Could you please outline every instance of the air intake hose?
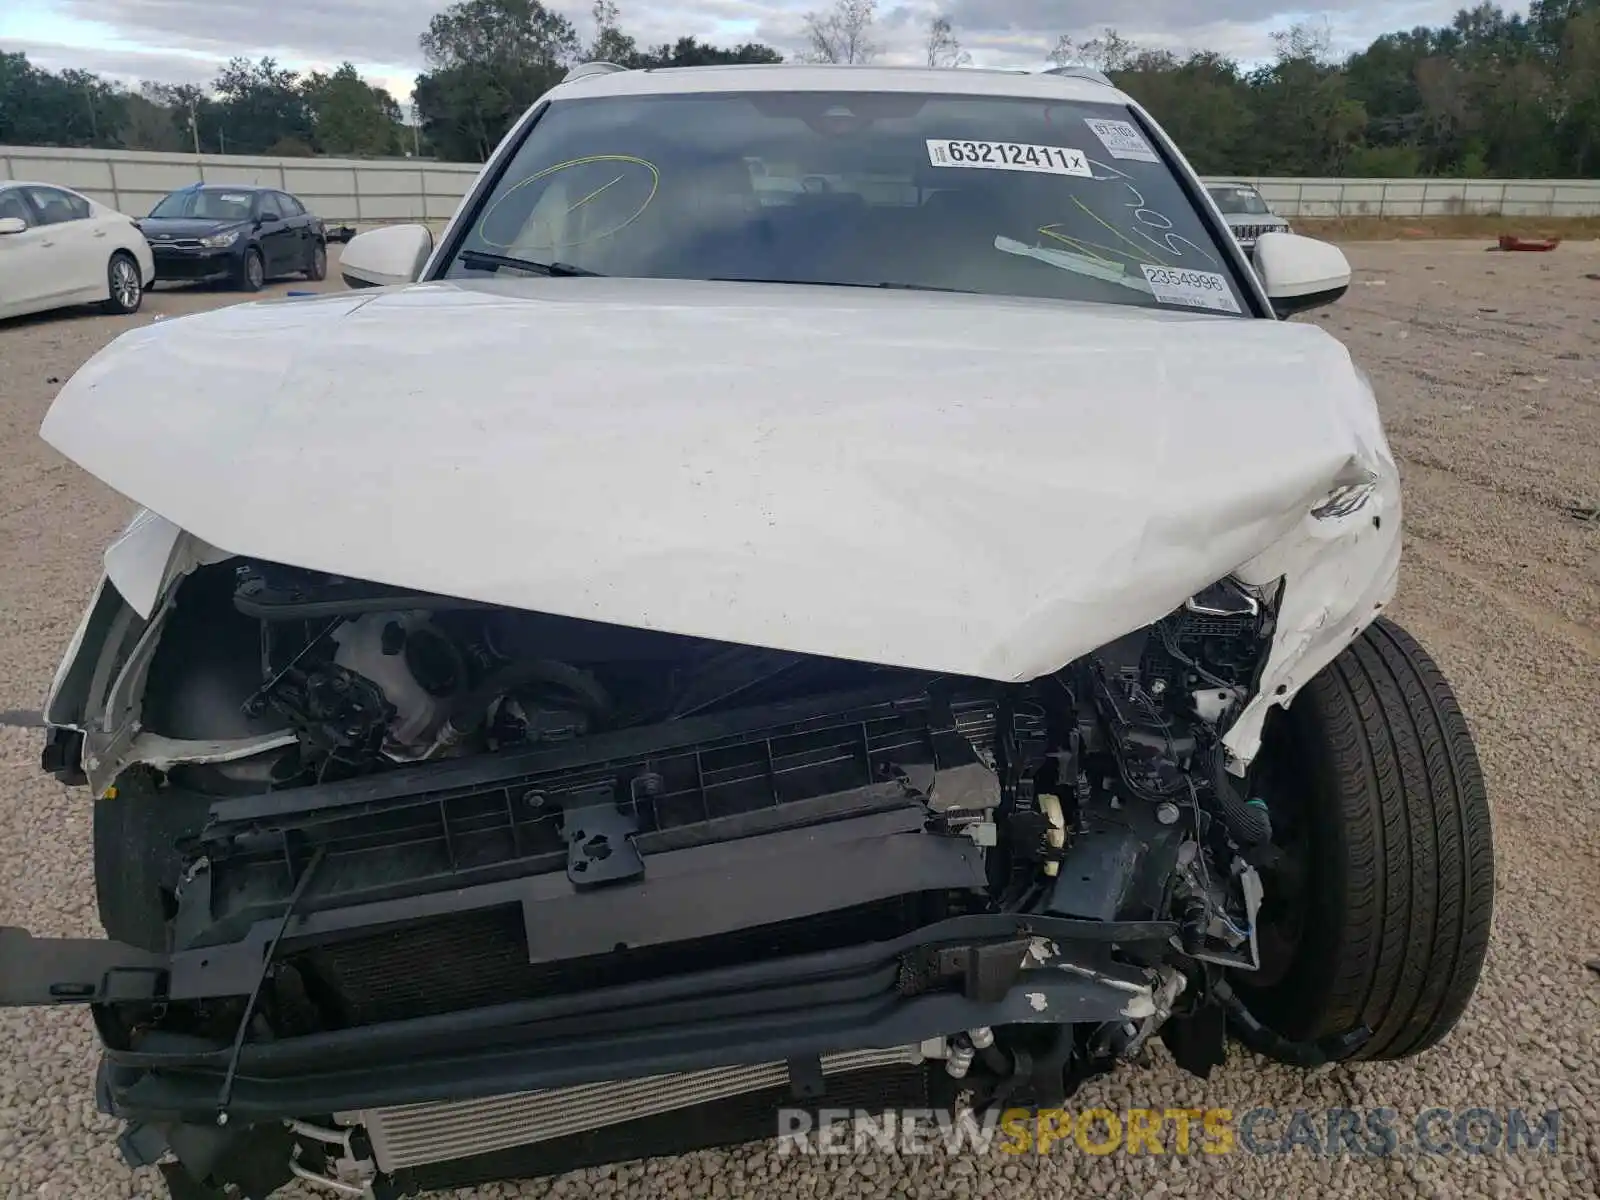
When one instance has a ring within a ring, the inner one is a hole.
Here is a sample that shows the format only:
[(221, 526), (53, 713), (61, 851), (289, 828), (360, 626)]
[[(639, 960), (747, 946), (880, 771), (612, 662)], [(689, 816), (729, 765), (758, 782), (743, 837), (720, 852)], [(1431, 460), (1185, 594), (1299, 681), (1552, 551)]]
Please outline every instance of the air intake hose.
[(1271, 841), (1271, 824), (1269, 812), (1264, 802), (1259, 800), (1247, 801), (1239, 794), (1225, 768), (1222, 748), (1219, 743), (1214, 754), (1213, 785), (1217, 806), (1225, 826), (1242, 848), (1264, 845)]
[(1292, 1041), (1263, 1025), (1250, 1011), (1225, 980), (1220, 980), (1212, 987), (1212, 994), (1223, 1007), (1240, 1041), (1248, 1048), (1265, 1056), (1303, 1068), (1314, 1068), (1349, 1057), (1369, 1041), (1373, 1031), (1364, 1024), (1346, 1034), (1332, 1036), (1314, 1041)]

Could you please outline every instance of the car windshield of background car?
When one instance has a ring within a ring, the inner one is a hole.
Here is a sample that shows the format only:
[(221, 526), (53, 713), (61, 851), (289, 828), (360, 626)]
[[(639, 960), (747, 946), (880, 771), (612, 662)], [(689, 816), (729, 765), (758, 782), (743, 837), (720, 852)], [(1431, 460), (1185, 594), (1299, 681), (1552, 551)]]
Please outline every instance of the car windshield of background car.
[(150, 212), (152, 218), (189, 218), (201, 220), (218, 220), (243, 221), (250, 217), (252, 196), (247, 192), (206, 189), (197, 189), (172, 193), (165, 198)]
[(1235, 187), (1219, 187), (1208, 189), (1221, 212), (1226, 215), (1271, 215), (1271, 210), (1262, 197), (1253, 188)]

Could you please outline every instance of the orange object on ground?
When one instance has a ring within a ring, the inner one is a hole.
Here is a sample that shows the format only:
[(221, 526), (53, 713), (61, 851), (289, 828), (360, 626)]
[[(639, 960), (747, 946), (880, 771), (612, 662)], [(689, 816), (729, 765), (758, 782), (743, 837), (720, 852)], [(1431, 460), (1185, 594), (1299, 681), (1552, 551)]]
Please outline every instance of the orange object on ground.
[(1559, 245), (1561, 240), (1559, 237), (1550, 239), (1524, 238), (1515, 235), (1503, 234), (1498, 239), (1499, 249), (1503, 251), (1551, 251)]

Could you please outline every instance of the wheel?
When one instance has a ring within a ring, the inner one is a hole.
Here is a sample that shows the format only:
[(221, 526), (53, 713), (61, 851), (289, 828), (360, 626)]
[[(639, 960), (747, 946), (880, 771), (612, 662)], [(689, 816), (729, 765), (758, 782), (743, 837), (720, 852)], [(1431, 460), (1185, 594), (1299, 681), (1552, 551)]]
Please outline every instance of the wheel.
[(305, 273), (308, 280), (315, 281), (321, 281), (326, 279), (327, 271), (327, 252), (325, 243), (316, 240), (313, 245), (309, 266)]
[(1450, 686), (1428, 653), (1403, 628), (1381, 617), (1324, 669), (1269, 726), (1258, 789), (1272, 816), (1278, 863), (1263, 870), (1265, 897), (1259, 919), (1262, 972), (1233, 972), (1231, 982), (1257, 1020), (1297, 1043), (1357, 1035), (1344, 1058), (1400, 1060), (1438, 1043), (1457, 1024), (1475, 988), (1485, 959), (1493, 905), (1494, 871), (1490, 812), (1474, 743)]
[(176, 840), (201, 828), (209, 811), (209, 798), (175, 792), (159, 792), (152, 774), (138, 766), (119, 776), (112, 795), (93, 801), (93, 858), (99, 917), (109, 939), (158, 953), (167, 949), (166, 927), (182, 864)]
[(140, 269), (134, 257), (125, 251), (118, 251), (111, 256), (107, 266), (108, 298), (103, 305), (104, 311), (113, 315), (127, 315), (137, 312), (141, 306), (144, 289)]
[(264, 261), (259, 250), (252, 248), (247, 251), (241, 268), (238, 284), (241, 290), (248, 292), (259, 292), (265, 284), (265, 272)]

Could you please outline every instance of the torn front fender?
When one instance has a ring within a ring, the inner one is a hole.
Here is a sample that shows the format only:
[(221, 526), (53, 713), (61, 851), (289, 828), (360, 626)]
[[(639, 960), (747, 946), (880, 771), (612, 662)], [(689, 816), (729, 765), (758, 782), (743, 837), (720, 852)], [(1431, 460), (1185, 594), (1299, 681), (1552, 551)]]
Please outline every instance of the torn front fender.
[(141, 510), (103, 554), (103, 573), (47, 692), (44, 709), (47, 725), (84, 731), (109, 691), (122, 660), (153, 618), (175, 582), (201, 565), (220, 561), (229, 556), (189, 535), (174, 524), (147, 510)]

